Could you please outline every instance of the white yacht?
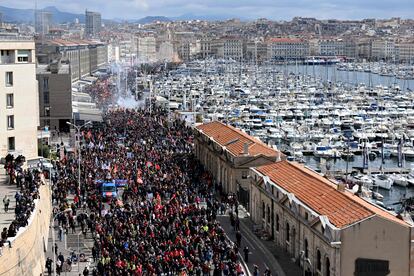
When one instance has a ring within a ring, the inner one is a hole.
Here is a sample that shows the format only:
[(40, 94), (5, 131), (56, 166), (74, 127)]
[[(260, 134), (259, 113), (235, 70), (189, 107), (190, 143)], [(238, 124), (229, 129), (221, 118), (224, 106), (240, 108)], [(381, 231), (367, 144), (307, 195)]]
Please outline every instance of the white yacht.
[(373, 180), (375, 185), (381, 188), (388, 190), (390, 190), (393, 184), (393, 180), (391, 178), (384, 174), (373, 174), (372, 177)]

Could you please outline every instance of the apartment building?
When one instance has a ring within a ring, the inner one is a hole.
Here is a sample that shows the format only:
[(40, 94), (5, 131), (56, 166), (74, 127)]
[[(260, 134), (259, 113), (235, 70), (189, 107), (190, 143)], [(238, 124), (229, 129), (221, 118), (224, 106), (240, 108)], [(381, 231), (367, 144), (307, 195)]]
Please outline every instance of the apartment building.
[(309, 43), (301, 39), (295, 38), (272, 38), (267, 41), (268, 47), (268, 51), (269, 59), (276, 60), (294, 60), (305, 59), (309, 54)]
[(268, 59), (268, 44), (265, 42), (259, 40), (256, 40), (252, 41), (248, 41), (246, 44), (246, 51), (244, 57), (247, 60), (249, 60), (260, 63)]
[(245, 51), (245, 44), (243, 39), (239, 37), (235, 36), (225, 36), (227, 37), (223, 37), (219, 40), (221, 41), (219, 56), (228, 59), (240, 60), (243, 59)]
[(36, 77), (38, 81), (39, 90), (39, 103), (40, 123), (41, 127), (48, 126), (52, 130), (58, 130), (62, 132), (67, 132), (69, 129), (66, 122), (70, 122), (72, 118), (72, 86), (70, 68), (69, 64), (62, 64), (60, 60), (57, 60), (48, 65), (44, 64), (38, 64), (36, 72)]
[(38, 96), (36, 76), (35, 49), (35, 44), (32, 38), (28, 38), (19, 36), (11, 37), (0, 37), (0, 137), (0, 156), (3, 157), (10, 153), (17, 155), (21, 154), (28, 158), (32, 158), (37, 156), (37, 128), (39, 124), (39, 113)]
[(101, 14), (96, 12), (86, 11), (85, 14), (85, 22), (86, 20), (85, 26), (85, 30), (86, 36), (91, 37), (96, 36), (101, 30), (102, 21), (101, 18)]
[(212, 46), (212, 38), (208, 37), (202, 37), (201, 41), (200, 39), (201, 50), (200, 48), (201, 53), (201, 57), (203, 58), (207, 58), (212, 56), (213, 55)]
[(141, 37), (137, 37), (137, 44), (136, 42), (137, 48), (137, 58), (139, 62), (146, 63), (151, 63), (156, 62), (157, 58), (156, 45), (156, 40), (154, 36), (139, 36)]
[(168, 41), (165, 41), (160, 43), (157, 54), (157, 60), (164, 62), (170, 62), (175, 61), (174, 47), (172, 43)]
[(318, 45), (319, 55), (324, 56), (344, 56), (345, 54), (345, 44), (343, 40), (339, 39), (322, 39), (318, 41)]
[(53, 21), (53, 14), (49, 12), (45, 11), (36, 11), (35, 14), (35, 31), (37, 34), (44, 35), (48, 34)]
[(412, 64), (412, 63), (414, 59), (414, 41), (399, 41), (395, 46), (395, 50), (396, 60), (400, 61), (399, 62)]
[(68, 60), (70, 64), (71, 77), (73, 82), (93, 73), (100, 67), (106, 65), (108, 61), (108, 49), (106, 44), (98, 41), (84, 40), (74, 40), (54, 39), (42, 44), (39, 43), (36, 50), (39, 63), (48, 64), (54, 61), (62, 58)]
[(410, 217), (398, 217), (381, 208), (375, 206), (347, 190), (340, 184), (334, 183), (303, 165), (286, 161), (281, 161), (271, 164), (252, 168), (250, 172), (250, 205), (249, 212), (254, 223), (265, 231), (277, 245), (285, 250), (303, 269), (304, 275), (340, 276), (345, 275), (407, 276), (412, 275), (414, 266), (412, 241), (414, 236), (413, 229), (413, 223)]
[(372, 46), (371, 55), (372, 59), (377, 60), (381, 60), (394, 61), (395, 59), (395, 45), (394, 41), (389, 40), (377, 39), (372, 41), (371, 48)]

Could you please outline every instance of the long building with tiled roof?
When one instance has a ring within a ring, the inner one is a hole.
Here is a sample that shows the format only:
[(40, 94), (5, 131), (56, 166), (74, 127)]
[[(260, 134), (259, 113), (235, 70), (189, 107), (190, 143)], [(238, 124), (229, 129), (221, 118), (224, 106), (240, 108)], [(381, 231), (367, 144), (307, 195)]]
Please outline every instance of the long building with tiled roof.
[(249, 202), (248, 209), (254, 223), (271, 237), (277, 245), (285, 249), (290, 256), (298, 261), (308, 275), (412, 275), (414, 271), (414, 249), (412, 242), (414, 236), (413, 229), (413, 223), (410, 217), (397, 215), (380, 208), (348, 190), (340, 184), (335, 183), (303, 165), (286, 161), (282, 161), (252, 168), (250, 172)]
[(283, 154), (260, 141), (236, 128), (217, 121), (212, 122), (200, 125), (195, 128), (195, 154), (201, 162), (212, 174), (219, 185), (225, 192), (232, 193), (239, 193), (241, 202), (248, 203), (248, 186), (249, 182), (247, 177), (249, 172), (250, 167), (269, 164), (286, 157)]
[[(217, 121), (212, 122), (208, 123), (197, 126), (196, 128), (205, 135), (212, 139), (220, 145), (226, 148), (232, 155), (237, 156), (241, 156), (246, 154), (245, 149), (247, 150), (247, 154), (251, 156), (262, 155), (271, 157), (275, 157), (281, 153), (271, 148), (259, 140), (234, 127), (222, 123)], [(244, 147), (247, 145), (247, 148)]]

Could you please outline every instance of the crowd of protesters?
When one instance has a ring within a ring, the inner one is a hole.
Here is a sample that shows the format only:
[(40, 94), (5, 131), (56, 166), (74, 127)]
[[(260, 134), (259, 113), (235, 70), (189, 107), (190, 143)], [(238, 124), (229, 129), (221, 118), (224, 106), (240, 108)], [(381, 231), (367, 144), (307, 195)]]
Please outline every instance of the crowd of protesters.
[[(14, 211), (15, 213), (15, 218), (8, 227), (3, 228), (1, 232), (0, 247), (1, 247), (7, 242), (8, 238), (15, 237), (20, 227), (24, 227), (28, 225), (29, 219), (35, 207), (35, 199), (39, 199), (39, 187), (41, 184), (45, 184), (42, 172), (38, 170), (23, 170), (22, 166), (25, 161), (24, 156), (19, 156), (15, 158), (10, 154), (5, 157), (5, 163), (4, 167), (7, 175), (7, 181), (6, 185), (11, 185), (16, 186), (16, 192), (14, 196), (16, 202)], [(3, 198), (4, 210), (5, 212), (9, 212), (10, 199), (6, 194)], [(10, 241), (8, 245), (11, 245)]]
[[(56, 183), (53, 188), (53, 201), (56, 206), (55, 212), (59, 226), (66, 231), (80, 226), (85, 235), (90, 235), (94, 240), (92, 253), (96, 266), (91, 273), (96, 275), (243, 275), (243, 270), (238, 257), (239, 247), (226, 238), (226, 234), (215, 218), (221, 206), (215, 199), (212, 178), (203, 169), (192, 154), (192, 130), (179, 122), (168, 122), (168, 116), (164, 111), (156, 110), (150, 114), (142, 110), (129, 110), (119, 109), (106, 113), (105, 124), (86, 130), (82, 133), (81, 154), (81, 182), (79, 187), (77, 181), (78, 165), (76, 156), (66, 158), (57, 164)], [(99, 182), (122, 179), (124, 184), (119, 190), (118, 196), (108, 200), (103, 197), (99, 190)], [(67, 200), (70, 194), (74, 195), (73, 201)]]

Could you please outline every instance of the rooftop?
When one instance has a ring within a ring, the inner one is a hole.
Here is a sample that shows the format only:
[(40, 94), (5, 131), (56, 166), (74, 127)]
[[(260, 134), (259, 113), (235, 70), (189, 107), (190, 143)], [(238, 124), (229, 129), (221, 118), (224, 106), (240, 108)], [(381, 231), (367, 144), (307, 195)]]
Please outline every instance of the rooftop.
[(268, 41), (271, 43), (302, 43), (303, 41), (302, 39), (296, 38), (270, 38)]
[(278, 156), (279, 153), (268, 146), (259, 140), (245, 133), (240, 130), (228, 125), (222, 123), (217, 121), (214, 121), (209, 123), (203, 124), (196, 127), (198, 130), (202, 132), (209, 137), (214, 139), (218, 144), (225, 147), (229, 152), (235, 156), (243, 156), (244, 143), (248, 145), (248, 152), (249, 156), (262, 155), (274, 157)]
[(102, 42), (89, 40), (73, 39), (69, 40), (65, 39), (52, 39), (54, 40), (49, 40), (49, 43), (59, 46), (80, 46), (99, 45), (104, 43)]
[[(43, 64), (38, 64), (36, 70), (36, 74), (52, 74), (52, 73), (49, 69), (49, 65)], [(59, 70), (57, 74), (69, 74), (70, 70), (69, 69), (69, 65), (67, 64), (61, 64), (59, 68)]]
[(294, 194), (297, 199), (320, 215), (324, 215), (328, 217), (329, 221), (338, 228), (343, 228), (357, 222), (375, 215), (378, 215), (386, 219), (408, 226), (406, 222), (397, 218), (391, 214), (369, 203), (348, 191), (342, 192), (337, 190), (336, 184), (323, 177), (317, 173), (299, 164), (285, 161), (275, 163), (259, 167), (255, 169), (262, 174), (268, 176), (272, 182), (288, 192)]
[(30, 36), (13, 35), (5, 34), (0, 33), (0, 42), (13, 42), (17, 41), (22, 42), (28, 41), (26, 42), (34, 42), (34, 38)]

